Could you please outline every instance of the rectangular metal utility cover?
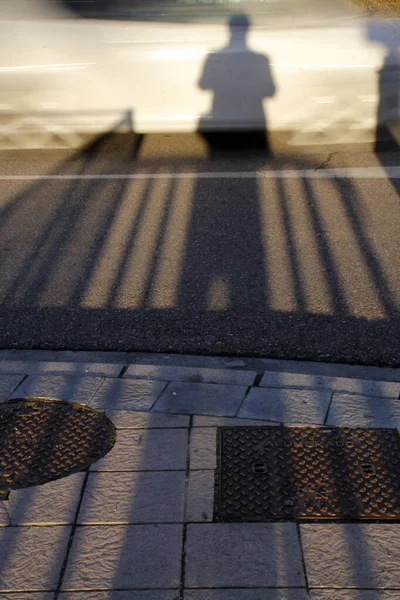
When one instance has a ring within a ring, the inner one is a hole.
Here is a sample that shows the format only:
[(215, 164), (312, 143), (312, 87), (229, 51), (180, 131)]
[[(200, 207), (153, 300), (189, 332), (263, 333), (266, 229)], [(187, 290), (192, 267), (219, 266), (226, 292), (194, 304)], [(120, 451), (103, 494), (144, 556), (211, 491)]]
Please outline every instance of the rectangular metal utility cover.
[(306, 427), (273, 427), (229, 428), (219, 428), (219, 467), (216, 500), (216, 519), (224, 521), (321, 520), (400, 520), (400, 454), (396, 431), (389, 429), (365, 429)]

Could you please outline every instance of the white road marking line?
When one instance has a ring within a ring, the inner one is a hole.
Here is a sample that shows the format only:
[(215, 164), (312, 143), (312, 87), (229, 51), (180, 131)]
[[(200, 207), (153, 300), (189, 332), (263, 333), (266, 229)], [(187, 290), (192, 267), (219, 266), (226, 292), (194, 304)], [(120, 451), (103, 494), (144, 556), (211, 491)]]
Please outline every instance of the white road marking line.
[(51, 70), (55, 70), (78, 69), (76, 68), (82, 69), (90, 65), (95, 65), (95, 62), (91, 62), (87, 63), (72, 63), (50, 64), (26, 65), (22, 65), (7, 67), (0, 67), (0, 72), (10, 72), (24, 70), (36, 70), (40, 69)]
[(325, 179), (347, 178), (352, 179), (385, 179), (389, 178), (400, 179), (400, 166), (389, 166), (385, 167), (369, 167), (343, 168), (292, 170), (249, 171), (227, 172), (175, 172), (111, 174), (78, 174), (56, 175), (0, 175), (0, 181), (25, 180), (115, 180), (168, 179), (178, 180), (183, 179), (292, 179), (300, 178)]

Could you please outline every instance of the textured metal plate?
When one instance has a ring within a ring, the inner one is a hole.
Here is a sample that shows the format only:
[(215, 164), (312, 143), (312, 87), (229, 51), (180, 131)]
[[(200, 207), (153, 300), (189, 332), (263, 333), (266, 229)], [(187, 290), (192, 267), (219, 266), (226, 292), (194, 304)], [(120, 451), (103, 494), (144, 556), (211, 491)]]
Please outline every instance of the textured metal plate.
[(216, 500), (216, 518), (223, 521), (316, 520), (326, 519), (355, 520), (400, 520), (400, 453), (395, 430), (385, 429), (365, 429), (302, 427), (281, 427), (271, 428), (261, 427), (257, 428), (220, 428), (219, 441), (219, 470)]
[(32, 398), (28, 400), (18, 399), (0, 405), (0, 493), (4, 496), (8, 491), (45, 483), (85, 469), (91, 464), (105, 455), (112, 447), (115, 441), (116, 434), (114, 425), (103, 413), (78, 404)]

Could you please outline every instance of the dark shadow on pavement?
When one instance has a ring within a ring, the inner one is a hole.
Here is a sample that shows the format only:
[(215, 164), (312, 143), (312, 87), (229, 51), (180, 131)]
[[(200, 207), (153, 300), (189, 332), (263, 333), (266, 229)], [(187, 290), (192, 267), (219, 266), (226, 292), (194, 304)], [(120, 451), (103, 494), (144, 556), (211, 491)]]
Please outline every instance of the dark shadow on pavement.
[[(400, 144), (400, 29), (391, 21), (374, 22), (368, 27), (368, 38), (373, 42), (384, 46), (386, 54), (383, 65), (378, 74), (379, 103), (377, 113), (377, 123), (375, 145), (375, 151), (381, 163), (385, 168), (385, 152), (389, 151), (396, 152), (399, 156)], [(400, 195), (400, 187), (399, 180), (392, 178), (392, 185)]]

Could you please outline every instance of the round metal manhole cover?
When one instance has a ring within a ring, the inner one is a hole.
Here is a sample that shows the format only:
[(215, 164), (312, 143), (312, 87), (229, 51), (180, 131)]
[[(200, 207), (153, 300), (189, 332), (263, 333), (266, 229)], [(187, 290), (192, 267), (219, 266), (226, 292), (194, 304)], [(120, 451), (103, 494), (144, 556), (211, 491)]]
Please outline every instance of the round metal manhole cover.
[(116, 429), (112, 422), (101, 412), (78, 404), (51, 400), (31, 398), (33, 399), (19, 399), (0, 404), (0, 495), (6, 495), (8, 491), (38, 485), (82, 471), (101, 458), (113, 447), (116, 437)]

